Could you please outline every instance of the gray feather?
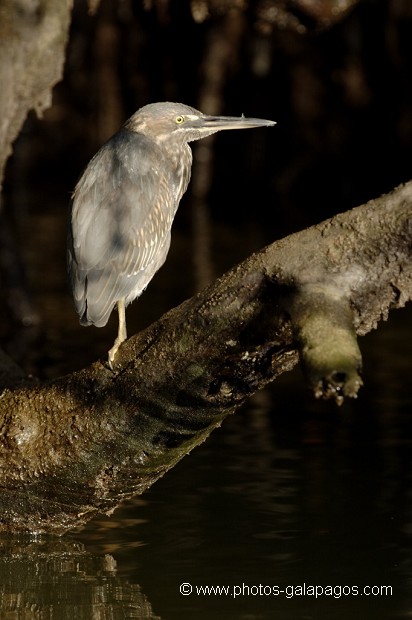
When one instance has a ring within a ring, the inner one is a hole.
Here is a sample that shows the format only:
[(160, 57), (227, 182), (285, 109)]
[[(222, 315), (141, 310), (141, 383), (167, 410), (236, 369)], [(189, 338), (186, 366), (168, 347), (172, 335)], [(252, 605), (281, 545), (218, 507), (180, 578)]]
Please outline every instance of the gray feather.
[[(91, 161), (77, 185), (73, 196), (68, 265), (76, 308), (84, 325), (93, 324), (100, 327), (105, 325), (116, 302), (124, 298), (127, 304), (141, 294), (154, 274), (164, 262), (169, 248), (171, 224), (181, 196), (174, 196), (172, 190), (175, 172), (170, 161), (165, 158), (159, 147), (155, 157), (165, 174), (160, 182), (156, 171), (150, 165), (156, 145), (143, 135), (122, 129), (100, 149)], [(104, 169), (104, 175), (98, 174)]]

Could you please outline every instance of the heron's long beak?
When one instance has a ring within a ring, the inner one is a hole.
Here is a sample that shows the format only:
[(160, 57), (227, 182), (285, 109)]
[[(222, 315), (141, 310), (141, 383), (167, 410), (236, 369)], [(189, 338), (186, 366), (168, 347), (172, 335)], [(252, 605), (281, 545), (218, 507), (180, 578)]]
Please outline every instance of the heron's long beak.
[(277, 123), (274, 121), (264, 119), (240, 117), (220, 116), (212, 116), (204, 115), (201, 119), (201, 123), (202, 127), (212, 130), (241, 129), (258, 127), (269, 126), (273, 126)]

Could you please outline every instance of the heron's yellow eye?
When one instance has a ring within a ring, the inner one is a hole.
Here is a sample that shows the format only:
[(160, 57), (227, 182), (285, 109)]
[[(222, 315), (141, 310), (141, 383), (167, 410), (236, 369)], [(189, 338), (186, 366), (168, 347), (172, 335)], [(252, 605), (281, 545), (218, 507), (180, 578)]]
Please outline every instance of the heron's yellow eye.
[(179, 124), (183, 124), (185, 120), (184, 116), (180, 116), (182, 115), (176, 117), (175, 121), (179, 126)]

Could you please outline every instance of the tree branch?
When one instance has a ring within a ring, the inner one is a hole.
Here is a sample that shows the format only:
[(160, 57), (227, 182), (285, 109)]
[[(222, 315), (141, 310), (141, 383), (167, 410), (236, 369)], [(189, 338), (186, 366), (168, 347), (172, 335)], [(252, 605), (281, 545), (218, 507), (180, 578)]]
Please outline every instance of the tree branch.
[(2, 182), (5, 163), (11, 152), (11, 146), (20, 131), (29, 111), (34, 108), (39, 115), (50, 105), (52, 89), (62, 76), (72, 4), (70, 0), (43, 0), (36, 2), (22, 0), (10, 2), (0, 2), (0, 81), (2, 85), (0, 93), (0, 187)]
[(344, 395), (355, 396), (361, 384), (359, 376), (360, 356), (354, 334), (367, 334), (392, 308), (403, 306), (412, 296), (412, 218), (412, 181), (388, 195), (268, 246), (222, 276), (204, 291), (175, 308), (143, 332), (129, 339), (119, 350), (115, 372), (110, 371), (105, 361), (47, 384), (5, 388), (0, 398), (1, 438), (0, 469), (0, 518), (3, 529), (61, 532), (81, 524), (99, 512), (111, 512), (122, 499), (142, 492), (202, 441), (250, 395), (296, 364), (300, 352), (316, 395), (333, 396), (340, 402)]

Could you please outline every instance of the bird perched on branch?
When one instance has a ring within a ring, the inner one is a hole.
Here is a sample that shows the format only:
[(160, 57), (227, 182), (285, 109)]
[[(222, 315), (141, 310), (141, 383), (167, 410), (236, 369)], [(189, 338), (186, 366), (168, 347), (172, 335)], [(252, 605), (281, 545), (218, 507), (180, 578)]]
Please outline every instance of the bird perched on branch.
[(113, 137), (106, 142), (88, 164), (76, 187), (72, 197), (68, 255), (68, 268), (76, 308), (82, 325), (102, 327), (106, 324), (113, 309), (117, 303), (119, 322), (118, 336), (108, 354), (109, 364), (112, 368), (119, 345), (127, 338), (125, 312), (125, 307), (142, 293), (152, 278), (165, 261), (170, 245), (171, 226), (181, 198), (187, 188), (191, 175), (192, 153), (188, 143), (222, 130), (271, 126), (276, 123), (268, 120), (240, 117), (208, 116), (189, 106), (177, 103), (164, 102), (147, 105), (138, 110)]

